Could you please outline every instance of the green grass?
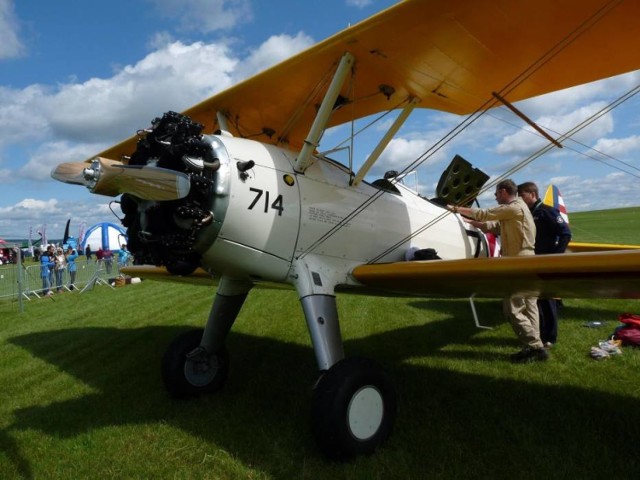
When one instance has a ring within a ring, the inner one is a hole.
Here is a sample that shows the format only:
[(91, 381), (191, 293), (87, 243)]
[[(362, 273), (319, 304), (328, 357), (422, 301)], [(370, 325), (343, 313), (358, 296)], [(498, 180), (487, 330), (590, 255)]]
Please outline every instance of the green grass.
[[(476, 330), (467, 300), (376, 298), (341, 293), (338, 303), (346, 354), (373, 358), (392, 375), (399, 397), (398, 419), (391, 440), (375, 455), (344, 464), (327, 462), (317, 453), (309, 431), (311, 388), (317, 376), (315, 360), (295, 291), (259, 289), (252, 291), (227, 341), (232, 360), (229, 381), (221, 393), (190, 401), (174, 401), (165, 395), (159, 373), (160, 358), (169, 342), (182, 330), (204, 326), (213, 295), (213, 288), (147, 281), (115, 290), (100, 286), (82, 295), (69, 293), (27, 303), (21, 315), (15, 303), (0, 302), (0, 479), (29, 478), (332, 479), (594, 478), (637, 478), (640, 471), (637, 447), (640, 436), (640, 349), (625, 348), (623, 355), (599, 363), (588, 356), (589, 349), (613, 330), (622, 311), (640, 312), (638, 301), (566, 300), (561, 317), (559, 342), (547, 364), (511, 365), (507, 356), (518, 347), (512, 330), (501, 318), (499, 301), (477, 300), (478, 315), (494, 330)], [(584, 328), (584, 321), (606, 321), (601, 329)], [(572, 215), (572, 224), (582, 225), (581, 214)]]
[(570, 213), (569, 217), (573, 240), (581, 242), (610, 243), (627, 244), (636, 244), (640, 243), (640, 207)]

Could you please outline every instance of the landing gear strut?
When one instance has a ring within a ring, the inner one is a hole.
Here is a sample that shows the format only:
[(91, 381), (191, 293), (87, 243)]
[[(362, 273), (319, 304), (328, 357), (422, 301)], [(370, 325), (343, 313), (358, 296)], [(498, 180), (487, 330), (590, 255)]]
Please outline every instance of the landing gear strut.
[(177, 337), (170, 345), (164, 355), (162, 362), (162, 377), (166, 388), (171, 397), (182, 398), (216, 392), (225, 385), (229, 368), (229, 355), (224, 342), (243, 304), (252, 284), (223, 277), (220, 282), (205, 330), (198, 329), (187, 332)]
[(312, 406), (312, 431), (320, 450), (330, 459), (347, 460), (361, 454), (370, 454), (389, 437), (392, 431), (396, 414), (396, 395), (391, 382), (383, 370), (370, 360), (363, 358), (344, 358), (336, 306), (334, 295), (308, 295), (301, 299), (321, 375), (314, 388)]
[[(312, 294), (301, 297), (301, 301), (319, 369), (321, 374), (313, 390), (312, 409), (312, 431), (320, 451), (329, 458), (339, 460), (348, 460), (358, 455), (369, 454), (388, 439), (392, 431), (396, 415), (396, 396), (392, 383), (382, 369), (370, 360), (363, 358), (345, 358), (338, 319), (335, 296), (326, 294)], [(173, 397), (186, 397), (215, 392), (223, 387), (227, 377), (229, 366), (229, 357), (224, 342), (252, 285), (223, 277), (220, 284), (205, 330), (189, 331), (175, 339), (163, 357), (162, 374), (167, 390)]]

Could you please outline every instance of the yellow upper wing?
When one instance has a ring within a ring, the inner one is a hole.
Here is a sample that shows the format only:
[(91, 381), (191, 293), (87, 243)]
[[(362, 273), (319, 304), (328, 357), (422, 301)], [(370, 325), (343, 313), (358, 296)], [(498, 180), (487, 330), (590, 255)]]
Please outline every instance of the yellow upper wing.
[(467, 297), (472, 295), (497, 298), (519, 293), (536, 296), (576, 298), (640, 298), (640, 251), (625, 251), (517, 257), (483, 258), (456, 260), (443, 260), (364, 265), (355, 268), (352, 273), (353, 277), (365, 286), (401, 294), (451, 297), (456, 296)]
[[(205, 133), (216, 129), (216, 111), (225, 112), (232, 133), (239, 136), (254, 136), (264, 142), (289, 144), (295, 148), (301, 146), (312, 122), (328, 80), (343, 53), (348, 51), (356, 57), (353, 75), (341, 91), (346, 103), (332, 115), (329, 126), (390, 109), (410, 95), (421, 99), (418, 106), (461, 114), (473, 112), (485, 104), (495, 90), (512, 102), (640, 68), (640, 3), (636, 0), (516, 0), (406, 0), (315, 45), (309, 49), (257, 75), (190, 108), (184, 112), (205, 126)], [(137, 138), (132, 137), (99, 154), (107, 158), (118, 159), (133, 152)], [(381, 85), (392, 87), (394, 92), (389, 98), (381, 92)], [(541, 68), (530, 70), (533, 64)]]

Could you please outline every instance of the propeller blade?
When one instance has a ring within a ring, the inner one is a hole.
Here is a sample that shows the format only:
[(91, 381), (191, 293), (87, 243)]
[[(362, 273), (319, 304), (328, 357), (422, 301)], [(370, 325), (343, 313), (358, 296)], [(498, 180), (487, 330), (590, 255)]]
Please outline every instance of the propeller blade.
[(186, 174), (163, 168), (150, 166), (132, 166), (98, 156), (92, 165), (98, 164), (94, 176), (96, 182), (92, 189), (92, 193), (114, 196), (123, 193), (127, 193), (142, 199), (162, 201), (179, 199), (185, 197), (190, 191), (190, 179)]
[(65, 183), (89, 186), (89, 182), (84, 178), (84, 171), (88, 164), (84, 162), (66, 162), (58, 165), (51, 173), (52, 178)]
[(101, 157), (97, 157), (91, 164), (83, 163), (62, 163), (52, 173), (52, 177), (63, 182), (84, 185), (88, 187), (93, 193), (109, 196), (115, 196), (126, 193), (145, 200), (165, 201), (183, 198), (190, 192), (190, 181), (189, 176), (183, 173), (168, 169), (150, 166), (134, 166), (126, 165), (121, 162)]

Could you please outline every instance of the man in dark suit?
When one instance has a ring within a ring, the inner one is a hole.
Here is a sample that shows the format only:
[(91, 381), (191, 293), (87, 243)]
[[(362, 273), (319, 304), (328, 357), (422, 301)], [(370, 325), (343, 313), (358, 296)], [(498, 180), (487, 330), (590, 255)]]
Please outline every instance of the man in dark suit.
[[(518, 194), (529, 207), (536, 226), (535, 249), (535, 255), (563, 253), (571, 239), (571, 232), (567, 223), (557, 209), (543, 203), (539, 196), (538, 186), (532, 182), (526, 182), (518, 186)], [(540, 336), (546, 348), (550, 348), (557, 340), (558, 316), (558, 300), (538, 298), (538, 305), (540, 320)]]

